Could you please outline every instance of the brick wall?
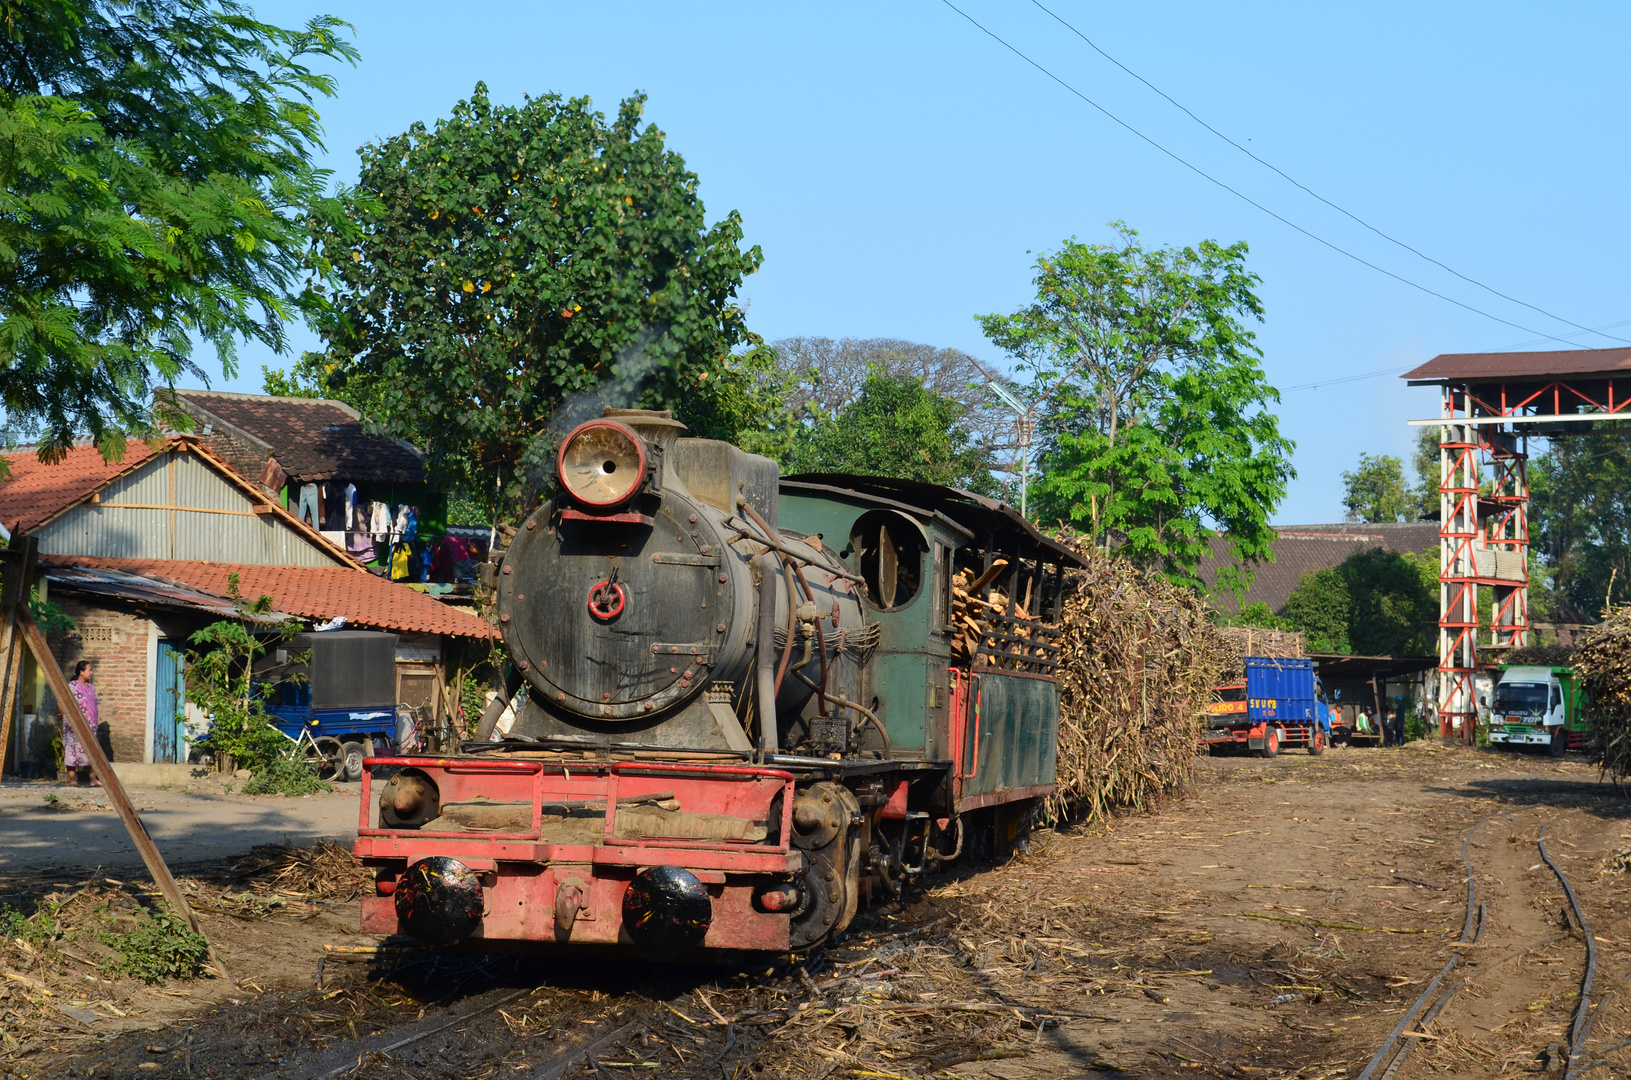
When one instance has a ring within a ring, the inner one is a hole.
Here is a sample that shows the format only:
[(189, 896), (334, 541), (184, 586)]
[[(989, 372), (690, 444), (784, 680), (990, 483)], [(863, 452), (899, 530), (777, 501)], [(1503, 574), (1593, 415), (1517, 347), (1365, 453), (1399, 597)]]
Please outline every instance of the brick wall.
[(149, 622), (145, 618), (119, 609), (91, 605), (75, 597), (56, 595), (52, 598), (76, 623), (76, 632), (64, 638), (52, 640), (51, 645), (66, 678), (71, 679), (74, 665), (81, 659), (92, 661), (101, 724), (108, 726), (115, 761), (143, 762), (151, 695), (148, 665)]

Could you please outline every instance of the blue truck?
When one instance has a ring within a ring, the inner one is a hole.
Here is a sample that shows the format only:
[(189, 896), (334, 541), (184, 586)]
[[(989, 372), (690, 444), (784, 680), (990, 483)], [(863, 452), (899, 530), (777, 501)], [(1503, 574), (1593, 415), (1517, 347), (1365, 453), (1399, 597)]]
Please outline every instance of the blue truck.
[[(320, 770), (326, 778), (349, 781), (361, 778), (364, 759), (380, 749), (390, 749), (396, 737), (397, 690), (395, 660), (399, 635), (381, 632), (338, 630), (299, 634), (280, 650), (281, 678), (268, 686), (266, 706), (275, 726), (290, 739), (300, 739), (303, 729), (311, 734), (308, 756), (321, 757)], [(303, 654), (309, 654), (304, 665), (289, 662)]]
[(1326, 701), (1312, 660), (1268, 657), (1246, 657), (1244, 680), (1217, 687), (1204, 715), (1202, 736), (1210, 750), (1237, 749), (1250, 750), (1272, 758), (1287, 746), (1306, 746), (1312, 755), (1322, 754), (1331, 741), (1331, 707)]

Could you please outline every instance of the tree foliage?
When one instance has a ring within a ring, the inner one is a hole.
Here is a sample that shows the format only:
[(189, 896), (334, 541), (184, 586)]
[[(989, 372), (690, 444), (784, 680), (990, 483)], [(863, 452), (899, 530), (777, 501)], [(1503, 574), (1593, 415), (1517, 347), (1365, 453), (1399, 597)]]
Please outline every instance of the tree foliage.
[(1415, 483), (1411, 490), (1411, 518), (1415, 520), (1435, 519), (1441, 510), (1439, 488), (1441, 480), (1440, 428), (1429, 426), (1418, 428), (1412, 452), (1412, 465), (1415, 476)]
[(448, 118), (363, 147), (360, 181), (345, 197), (347, 225), (318, 227), (317, 246), (341, 274), (320, 374), (325, 392), (365, 403), (365, 414), (425, 449), (431, 471), (453, 487), (486, 494), (513, 512), (533, 498), (547, 476), (558, 434), (602, 405), (670, 408), (698, 434), (729, 438), (764, 426), (774, 392), (752, 375), (769, 370), (769, 357), (746, 327), (735, 293), (763, 260), (758, 247), (742, 250), (743, 227), (735, 211), (709, 227), (694, 176), (656, 127), (640, 123), (644, 97), (628, 98), (610, 122), (584, 98), (530, 97), (517, 107), (494, 105), (480, 83)]
[(795, 337), (773, 342), (776, 367), (782, 380), (784, 397), (792, 409), (814, 416), (835, 416), (859, 397), (873, 376), (914, 379), (930, 392), (955, 402), (958, 408), (957, 422), (995, 452), (1012, 444), (1013, 415), (985, 386), (986, 378), (965, 352), (892, 338), (853, 339), (849, 338)]
[(1531, 551), (1539, 558), (1556, 594), (1580, 616), (1594, 617), (1610, 603), (1610, 583), (1614, 597), (1623, 602), (1631, 590), (1631, 439), (1623, 429), (1600, 429), (1591, 433), (1553, 439), (1545, 451), (1529, 462)]
[(1293, 628), (1305, 633), (1310, 651), (1374, 655), (1430, 655), (1434, 649), (1438, 608), (1436, 555), (1395, 552), (1378, 547), (1358, 551), (1336, 566), (1305, 573), (1285, 602), (1285, 617)]
[[(1113, 546), (1183, 582), (1200, 585), (1195, 572), (1215, 527), (1224, 530), (1235, 562), (1245, 565), (1270, 557), (1274, 533), (1267, 523), (1294, 473), (1289, 459), (1294, 445), (1280, 435), (1272, 408), (1279, 395), (1266, 381), (1249, 321), (1262, 319), (1258, 277), (1246, 269), (1247, 246), (1204, 241), (1194, 247), (1145, 249), (1134, 230), (1120, 224), (1121, 246), (1095, 246), (1072, 240), (1036, 262), (1036, 300), (1012, 314), (981, 316), (982, 330), (1030, 375), (1033, 402), (1050, 393), (1041, 419), (1037, 516), (1081, 526), (1105, 550)], [(1224, 572), (1219, 583), (1237, 592), (1248, 583), (1244, 571)]]
[(791, 472), (835, 472), (913, 480), (964, 488), (987, 494), (995, 493), (996, 484), (991, 475), (989, 450), (962, 424), (963, 406), (948, 396), (937, 393), (910, 375), (889, 376), (875, 370), (865, 381), (858, 395), (833, 416), (817, 416), (805, 435), (793, 445), (786, 464)]
[(358, 54), (338, 33), (347, 24), (323, 16), (294, 31), (259, 22), (235, 0), (13, 0), (5, 5), (0, 44), (0, 402), (13, 435), (39, 438), (41, 456), (50, 461), (87, 434), (111, 457), (123, 456), (125, 431), (149, 432), (157, 421), (182, 422), (172, 409), (152, 410), (151, 390), (187, 374), (205, 377), (191, 357), (195, 339), (213, 347), (230, 376), (239, 338), (283, 349), (288, 321), (315, 313), (322, 301), (308, 283), (329, 268), (309, 257), (307, 220), (333, 218), (338, 208), (323, 196), (328, 174), (310, 161), (323, 147), (314, 99), (334, 93), (333, 78), (308, 66), (314, 60), (353, 61)]
[(1352, 519), (1367, 523), (1392, 523), (1408, 519), (1414, 501), (1404, 479), (1402, 462), (1397, 456), (1362, 454), (1354, 471), (1344, 471), (1341, 475), (1344, 485), (1344, 507)]

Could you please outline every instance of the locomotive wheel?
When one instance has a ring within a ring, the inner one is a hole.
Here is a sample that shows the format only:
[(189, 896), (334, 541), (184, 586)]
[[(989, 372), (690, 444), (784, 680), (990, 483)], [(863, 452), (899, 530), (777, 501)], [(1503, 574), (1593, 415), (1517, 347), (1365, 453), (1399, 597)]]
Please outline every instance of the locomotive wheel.
[(800, 793), (794, 803), (792, 844), (804, 852), (805, 866), (801, 882), (802, 904), (791, 914), (790, 943), (794, 949), (809, 947), (846, 928), (853, 916), (858, 902), (860, 850), (858, 831), (851, 825), (860, 812), (859, 804), (849, 790), (837, 784), (819, 783)]

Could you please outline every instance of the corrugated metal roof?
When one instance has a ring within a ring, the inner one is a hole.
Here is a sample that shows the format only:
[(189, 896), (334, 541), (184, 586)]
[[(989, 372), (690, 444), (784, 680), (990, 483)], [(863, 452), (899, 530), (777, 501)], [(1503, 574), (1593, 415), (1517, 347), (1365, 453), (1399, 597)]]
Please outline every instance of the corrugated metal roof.
[(1631, 347), (1618, 348), (1525, 352), (1442, 354), (1400, 377), (1412, 383), (1433, 383), (1475, 381), (1544, 381), (1562, 377), (1607, 377), (1631, 374)]
[(258, 623), (277, 624), (289, 618), (288, 614), (278, 611), (252, 616), (241, 615), (230, 600), (170, 582), (118, 570), (69, 565), (48, 565), (44, 573), (54, 587), (74, 592), (113, 597), (142, 604), (200, 610), (221, 618), (239, 618)]
[(46, 464), (30, 453), (14, 460), (12, 477), (0, 484), (0, 520), (39, 536), (43, 553), (110, 558), (189, 558), (275, 565), (343, 565), (363, 574), (363, 567), (190, 437), (171, 437), (156, 451), (142, 443), (131, 443), (123, 462), (105, 462), (94, 446), (75, 446), (63, 461)]

